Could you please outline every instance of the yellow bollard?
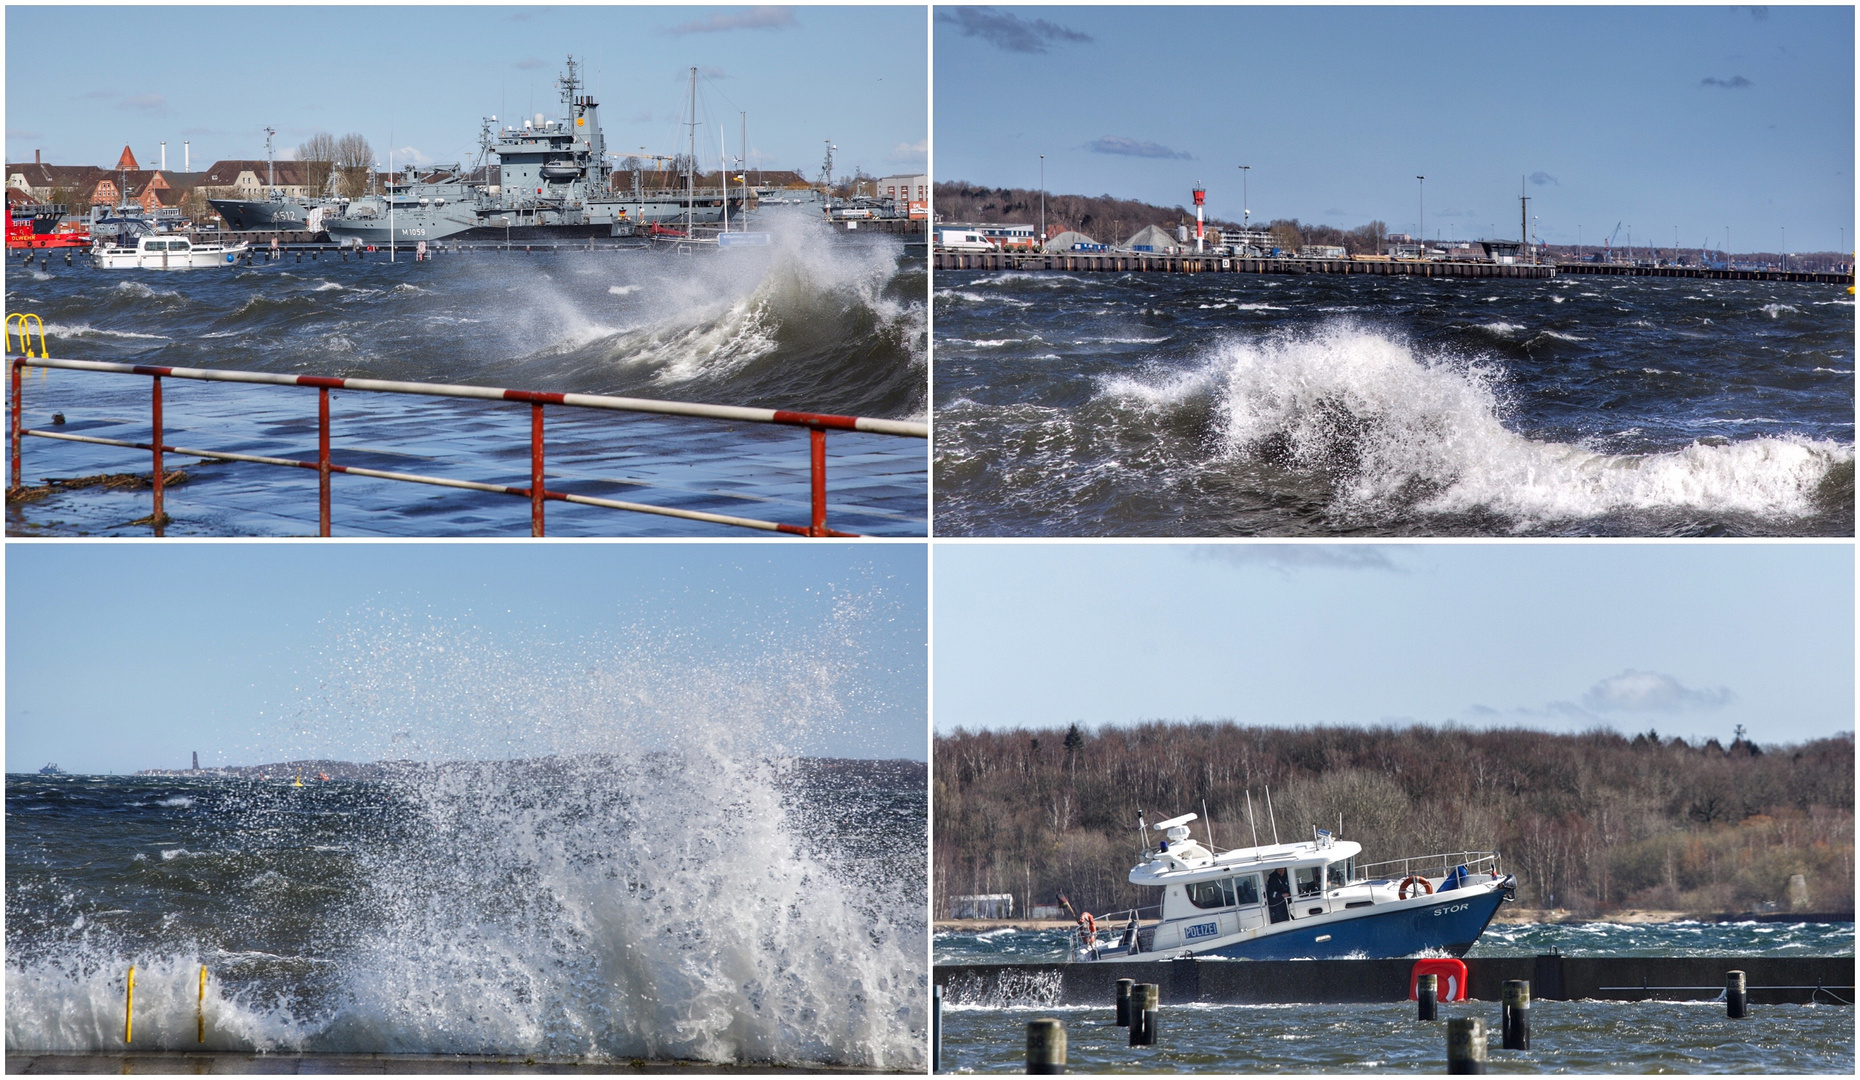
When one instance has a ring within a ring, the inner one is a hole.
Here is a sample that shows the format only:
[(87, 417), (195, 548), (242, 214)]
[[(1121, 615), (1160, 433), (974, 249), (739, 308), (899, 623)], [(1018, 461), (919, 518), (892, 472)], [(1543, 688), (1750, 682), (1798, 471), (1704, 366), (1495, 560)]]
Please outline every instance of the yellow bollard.
[(128, 970), (126, 992), (125, 1015), (125, 1044), (130, 1043), (132, 1038), (132, 1023), (135, 967), (132, 963)]
[(204, 1044), (204, 995), (207, 979), (207, 969), (202, 964), (199, 975), (199, 997), (197, 1003), (197, 1041)]

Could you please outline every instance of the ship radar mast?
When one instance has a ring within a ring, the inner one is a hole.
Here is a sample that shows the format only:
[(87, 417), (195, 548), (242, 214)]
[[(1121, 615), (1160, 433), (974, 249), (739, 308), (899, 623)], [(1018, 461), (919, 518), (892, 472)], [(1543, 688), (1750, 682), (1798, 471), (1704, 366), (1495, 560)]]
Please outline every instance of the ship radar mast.
[(837, 148), (830, 139), (825, 139), (825, 155), (822, 170), (822, 182), (823, 194), (831, 195), (833, 160), (833, 153)]
[(264, 130), (267, 136), (266, 143), (268, 171), (268, 194), (274, 199), (277, 195), (275, 180), (275, 166), (273, 144), (273, 138), (276, 130), (267, 126)]

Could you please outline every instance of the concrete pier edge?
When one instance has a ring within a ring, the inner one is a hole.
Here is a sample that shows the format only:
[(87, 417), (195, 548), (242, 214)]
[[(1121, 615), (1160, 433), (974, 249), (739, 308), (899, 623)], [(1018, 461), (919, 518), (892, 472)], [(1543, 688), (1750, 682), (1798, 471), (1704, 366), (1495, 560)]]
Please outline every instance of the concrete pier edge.
[(554, 1058), (527, 1055), (326, 1053), (156, 1050), (54, 1053), (8, 1050), (4, 1059), (7, 1074), (100, 1073), (129, 1074), (211, 1074), (234, 1075), (311, 1073), (389, 1074), (473, 1073), (478, 1074), (643, 1074), (676, 1073), (700, 1075), (728, 1073), (814, 1074), (827, 1073), (869, 1074), (894, 1070), (877, 1070), (867, 1067), (809, 1063), (779, 1064), (753, 1063), (744, 1064), (675, 1060)]
[[(1162, 1003), (1249, 1004), (1334, 1004), (1407, 1002), (1414, 959), (1364, 959), (1360, 960), (1155, 961), (1130, 963), (935, 965), (932, 975), (951, 1005), (979, 1004), (995, 1000), (1051, 1005), (1103, 1005), (1107, 1011), (1115, 1006), (1115, 982), (1122, 977), (1159, 985)], [(1469, 998), (1498, 1002), (1506, 980), (1529, 980), (1534, 1000), (1710, 1000), (1723, 991), (1727, 970), (1746, 971), (1752, 1005), (1854, 1002), (1855, 957), (1579, 957), (1548, 955), (1467, 959)]]

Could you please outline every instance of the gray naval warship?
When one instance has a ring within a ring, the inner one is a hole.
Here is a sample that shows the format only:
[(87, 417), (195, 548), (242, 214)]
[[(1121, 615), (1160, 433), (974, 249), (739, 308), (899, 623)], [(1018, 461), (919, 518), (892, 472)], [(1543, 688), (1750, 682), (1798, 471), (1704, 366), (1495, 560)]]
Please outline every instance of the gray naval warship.
[(267, 177), (267, 197), (260, 199), (208, 199), (209, 203), (226, 221), (230, 229), (253, 231), (318, 231), (322, 228), (321, 220), (324, 215), (339, 211), (343, 201), (334, 197), (296, 197), (284, 195), (275, 185), (274, 129), (266, 127)]
[(542, 114), (492, 130), (496, 117), (487, 118), (480, 130), (481, 169), (440, 180), (390, 181), (383, 193), (353, 200), (321, 220), (332, 241), (376, 247), (443, 240), (525, 242), (643, 236), (686, 224), (713, 224), (741, 214), (746, 193), (730, 188), (641, 189), (636, 172), (632, 191), (615, 191), (599, 122), (597, 102), (584, 92), (572, 55), (557, 82), (565, 111), (557, 120)]

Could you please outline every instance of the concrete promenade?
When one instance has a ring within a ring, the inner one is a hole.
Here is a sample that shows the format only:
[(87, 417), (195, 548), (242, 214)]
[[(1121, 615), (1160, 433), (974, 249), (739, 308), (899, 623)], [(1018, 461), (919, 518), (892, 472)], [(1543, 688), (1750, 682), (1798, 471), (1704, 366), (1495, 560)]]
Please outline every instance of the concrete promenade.
[(7, 1051), (4, 1065), (8, 1074), (55, 1074), (94, 1073), (162, 1075), (192, 1074), (235, 1075), (274, 1074), (682, 1074), (696, 1076), (723, 1073), (872, 1073), (870, 1069), (817, 1064), (775, 1065), (744, 1065), (691, 1061), (602, 1060), (556, 1059), (524, 1056), (150, 1051), (134, 1051), (49, 1054)]

